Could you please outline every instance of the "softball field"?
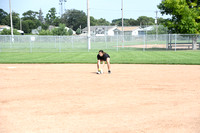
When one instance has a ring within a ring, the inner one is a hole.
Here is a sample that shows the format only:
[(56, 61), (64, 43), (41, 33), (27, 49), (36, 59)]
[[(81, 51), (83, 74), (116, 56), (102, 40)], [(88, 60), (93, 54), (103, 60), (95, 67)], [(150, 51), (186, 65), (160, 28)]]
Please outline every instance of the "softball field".
[(200, 133), (200, 65), (134, 65), (116, 64), (112, 65), (112, 74), (107, 74), (106, 65), (104, 69), (104, 74), (99, 75), (95, 74), (96, 68), (96, 64), (0, 64), (0, 133)]

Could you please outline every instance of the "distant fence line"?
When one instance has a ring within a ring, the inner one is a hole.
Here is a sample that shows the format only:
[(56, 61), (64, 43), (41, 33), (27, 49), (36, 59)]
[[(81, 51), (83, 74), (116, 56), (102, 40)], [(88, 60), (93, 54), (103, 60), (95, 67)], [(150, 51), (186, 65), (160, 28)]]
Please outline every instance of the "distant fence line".
[(18, 35), (14, 36), (6, 35), (0, 35), (0, 52), (71, 52), (92, 51), (102, 49), (121, 51), (124, 50), (150, 51), (165, 50), (174, 50), (172, 51), (181, 50), (200, 50), (200, 35), (184, 34), (163, 34), (161, 35), (149, 35), (127, 36), (123, 36), (119, 35), (115, 36), (91, 36), (91, 48), (92, 49), (88, 50), (87, 41), (87, 36), (48, 36), (26, 35)]

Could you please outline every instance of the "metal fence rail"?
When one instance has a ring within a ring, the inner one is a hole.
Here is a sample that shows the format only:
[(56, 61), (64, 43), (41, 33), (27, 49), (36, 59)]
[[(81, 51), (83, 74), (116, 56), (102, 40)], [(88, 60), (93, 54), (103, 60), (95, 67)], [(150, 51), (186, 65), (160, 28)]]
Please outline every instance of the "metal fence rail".
[[(181, 50), (200, 50), (200, 39), (199, 35), (191, 35), (169, 34), (165, 34), (163, 35), (158, 35), (156, 38), (156, 35), (131, 36), (123, 36), (119, 35), (115, 36), (91, 36), (91, 48), (89, 51), (99, 50), (100, 49), (104, 49), (118, 51), (126, 50), (149, 51), (174, 50), (172, 51)], [(26, 35), (20, 36), (0, 35), (0, 52), (81, 52), (88, 51), (87, 40), (87, 36), (40, 36)]]

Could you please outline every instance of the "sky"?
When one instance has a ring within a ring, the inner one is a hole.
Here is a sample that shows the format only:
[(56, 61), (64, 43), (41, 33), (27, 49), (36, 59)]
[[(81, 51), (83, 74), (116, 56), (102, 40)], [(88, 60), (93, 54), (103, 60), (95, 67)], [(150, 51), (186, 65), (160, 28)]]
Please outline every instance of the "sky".
[[(158, 10), (157, 5), (162, 1), (160, 0), (123, 0), (124, 2), (124, 18), (131, 18), (136, 19), (140, 16), (146, 16), (155, 18), (156, 16), (156, 10)], [(107, 20), (111, 22), (114, 18), (115, 19), (121, 18), (121, 0), (90, 0), (90, 15), (97, 19), (101, 18), (105, 18)], [(43, 16), (47, 14), (50, 8), (55, 7), (58, 14), (57, 13), (58, 17), (60, 15), (59, 0), (11, 0), (11, 6), (13, 11), (19, 13), (21, 18), (23, 13), (29, 10), (38, 11), (42, 8)], [(86, 14), (87, 8), (87, 0), (67, 0), (65, 7), (67, 9), (75, 9), (84, 11)], [(9, 12), (9, 0), (0, 0), (0, 6), (4, 11)], [(168, 18), (168, 16), (163, 16), (159, 13), (158, 12), (158, 17)]]

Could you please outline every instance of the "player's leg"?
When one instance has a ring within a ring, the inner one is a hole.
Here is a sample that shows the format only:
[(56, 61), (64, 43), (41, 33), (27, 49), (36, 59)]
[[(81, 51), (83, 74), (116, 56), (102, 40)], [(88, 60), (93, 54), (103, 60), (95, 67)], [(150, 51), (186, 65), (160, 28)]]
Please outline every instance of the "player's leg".
[(108, 73), (111, 73), (111, 67), (110, 62), (110, 58), (107, 58), (106, 62), (107, 62), (108, 69)]
[(105, 61), (102, 61), (103, 67), (103, 69), (105, 65)]
[(103, 74), (103, 70), (105, 63), (105, 62), (106, 61), (102, 60), (101, 59), (100, 64), (98, 71), (99, 72), (102, 74)]

